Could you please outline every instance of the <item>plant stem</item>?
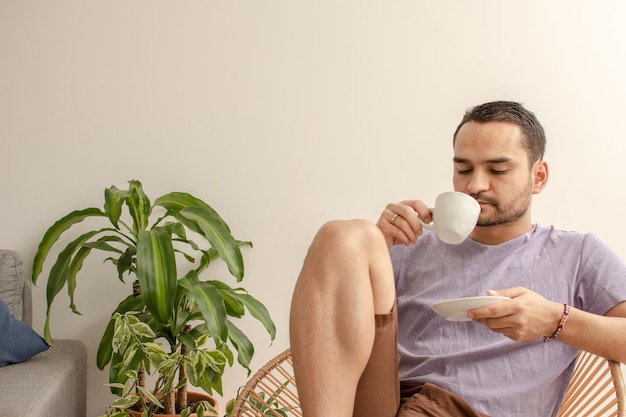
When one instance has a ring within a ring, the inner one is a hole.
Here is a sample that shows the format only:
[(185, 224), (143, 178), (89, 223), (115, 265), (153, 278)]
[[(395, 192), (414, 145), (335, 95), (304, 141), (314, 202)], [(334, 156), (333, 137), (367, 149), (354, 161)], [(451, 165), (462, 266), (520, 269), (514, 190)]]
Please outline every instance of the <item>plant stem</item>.
[(164, 409), (163, 413), (166, 414), (176, 414), (175, 405), (175, 391), (171, 390), (165, 394), (163, 401)]
[[(187, 407), (188, 403), (187, 398), (187, 383), (186, 383), (178, 389), (176, 402), (177, 410), (182, 410)], [(183, 381), (187, 378), (185, 369), (184, 365), (180, 366), (179, 373), (179, 381)], [(181, 357), (184, 357), (187, 352), (186, 346), (183, 344), (181, 344)]]
[[(145, 371), (144, 364), (140, 363), (138, 367), (137, 374), (137, 386), (140, 386), (145, 388)], [(141, 401), (137, 403), (137, 411), (142, 412), (143, 412), (144, 408), (144, 403), (145, 402)], [(143, 394), (138, 390), (140, 389), (136, 388), (136, 392), (139, 396), (143, 397)]]

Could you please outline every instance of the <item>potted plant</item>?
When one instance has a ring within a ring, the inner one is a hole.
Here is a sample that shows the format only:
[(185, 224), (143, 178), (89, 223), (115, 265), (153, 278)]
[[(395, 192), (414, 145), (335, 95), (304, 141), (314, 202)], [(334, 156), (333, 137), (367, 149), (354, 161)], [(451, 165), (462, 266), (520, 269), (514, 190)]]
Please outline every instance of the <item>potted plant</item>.
[[(275, 326), (265, 306), (241, 287), (234, 288), (219, 280), (201, 280), (200, 276), (214, 260), (222, 259), (237, 283), (243, 281), (244, 265), (240, 247), (252, 243), (237, 240), (231, 234), (229, 226), (207, 203), (187, 193), (177, 192), (168, 193), (151, 202), (139, 181), (131, 180), (126, 191), (113, 186), (104, 190), (104, 209), (92, 208), (73, 211), (57, 221), (44, 234), (34, 260), (32, 282), (36, 284), (48, 255), (61, 236), (73, 226), (89, 218), (102, 218), (107, 225), (78, 234), (59, 253), (55, 262), (50, 268), (47, 283), (47, 306), (44, 337), (49, 344), (53, 342), (50, 330), (51, 306), (56, 296), (63, 288), (67, 288), (72, 312), (79, 314), (73, 299), (78, 276), (86, 258), (94, 251), (108, 254), (104, 261), (110, 261), (116, 268), (116, 277), (124, 283), (126, 275), (134, 276), (132, 293), (117, 304), (101, 340), (97, 354), (97, 365), (102, 370), (109, 364), (111, 391), (121, 397), (108, 408), (107, 413), (116, 417), (128, 415), (131, 408), (137, 408), (146, 417), (159, 413), (189, 415), (191, 409), (186, 400), (188, 383), (210, 393), (214, 390), (222, 395), (222, 375), (226, 365), (233, 366), (235, 354), (239, 363), (250, 372), (249, 366), (254, 350), (252, 342), (236, 325), (234, 320), (243, 317), (246, 311), (263, 325), (273, 341), (275, 334)], [(157, 379), (151, 389), (145, 387), (145, 373)], [(210, 408), (207, 403), (203, 403), (198, 414)], [(178, 263), (188, 266), (184, 270)]]

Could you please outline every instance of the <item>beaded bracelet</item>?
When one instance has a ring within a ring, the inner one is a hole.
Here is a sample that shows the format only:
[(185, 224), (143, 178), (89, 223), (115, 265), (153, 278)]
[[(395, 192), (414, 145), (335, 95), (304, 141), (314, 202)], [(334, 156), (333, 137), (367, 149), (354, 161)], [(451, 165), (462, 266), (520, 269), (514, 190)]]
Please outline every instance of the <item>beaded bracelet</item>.
[(554, 332), (551, 336), (545, 336), (543, 337), (543, 341), (545, 344), (548, 339), (553, 339), (558, 337), (562, 331), (567, 320), (567, 318), (569, 314), (570, 308), (568, 304), (564, 302), (564, 308), (563, 315), (561, 319), (559, 324)]

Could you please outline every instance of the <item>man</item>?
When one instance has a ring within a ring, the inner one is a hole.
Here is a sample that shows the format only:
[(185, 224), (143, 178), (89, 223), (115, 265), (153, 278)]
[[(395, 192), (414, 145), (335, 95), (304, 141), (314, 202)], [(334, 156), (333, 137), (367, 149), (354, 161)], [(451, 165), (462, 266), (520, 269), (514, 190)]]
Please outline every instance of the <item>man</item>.
[[(579, 348), (626, 363), (626, 265), (593, 235), (568, 232), (532, 224), (530, 211), (533, 195), (541, 192), (548, 181), (548, 165), (543, 159), (546, 135), (533, 114), (514, 102), (491, 102), (476, 107), (467, 112), (453, 136), (454, 189), (474, 197), (482, 207), (479, 220), (469, 239), (458, 245), (443, 244), (432, 232), (423, 230), (419, 218), (428, 223), (432, 216), (424, 202), (415, 199), (387, 205), (376, 225), (363, 220), (332, 221), (324, 225), (313, 240), (294, 291), (290, 325), (292, 354), (304, 417), (380, 416), (523, 416), (546, 417), (556, 415)], [(468, 322), (449, 322), (434, 313), (429, 306), (436, 301), (483, 294), (509, 296), (509, 300), (468, 312)]]

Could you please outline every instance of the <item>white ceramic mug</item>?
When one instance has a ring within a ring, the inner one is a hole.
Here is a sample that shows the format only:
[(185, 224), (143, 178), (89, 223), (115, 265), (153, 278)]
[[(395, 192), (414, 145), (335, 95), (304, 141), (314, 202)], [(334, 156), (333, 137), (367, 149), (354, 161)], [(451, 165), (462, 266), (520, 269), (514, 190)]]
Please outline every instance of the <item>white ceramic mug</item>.
[(432, 230), (434, 230), (440, 240), (446, 243), (453, 244), (459, 244), (465, 240), (470, 234), (476, 225), (480, 211), (480, 206), (474, 198), (464, 193), (452, 191), (443, 193), (437, 197), (434, 208), (430, 209), (433, 215), (433, 221), (428, 224), (422, 223), (423, 227)]

